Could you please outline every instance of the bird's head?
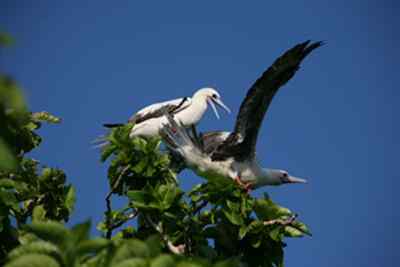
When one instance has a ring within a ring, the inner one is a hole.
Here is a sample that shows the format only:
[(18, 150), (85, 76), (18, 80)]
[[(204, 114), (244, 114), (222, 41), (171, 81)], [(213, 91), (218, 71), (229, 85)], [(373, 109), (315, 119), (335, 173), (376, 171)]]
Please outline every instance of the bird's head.
[(288, 172), (284, 170), (272, 169), (266, 169), (266, 175), (265, 184), (274, 185), (278, 185), (296, 183), (307, 183), (307, 180), (293, 176), (291, 176)]
[(222, 102), (220, 94), (214, 89), (212, 88), (203, 88), (199, 90), (193, 95), (193, 100), (206, 101), (212, 108), (217, 118), (219, 119), (219, 115), (215, 105), (216, 105), (224, 109), (227, 113), (231, 112), (229, 108)]

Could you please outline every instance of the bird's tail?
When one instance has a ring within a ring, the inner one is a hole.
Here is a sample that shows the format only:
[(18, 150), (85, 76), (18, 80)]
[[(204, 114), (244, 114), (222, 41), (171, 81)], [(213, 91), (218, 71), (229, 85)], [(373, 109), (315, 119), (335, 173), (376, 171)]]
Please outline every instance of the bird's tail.
[[(110, 132), (106, 133), (108, 134), (98, 136), (98, 137), (91, 142), (93, 148), (97, 149), (98, 148), (102, 148), (108, 145), (109, 144), (108, 137)], [(107, 128), (114, 128), (124, 126), (124, 124), (120, 123), (106, 123), (102, 125)]]
[(191, 134), (188, 129), (185, 128), (182, 123), (178, 122), (174, 119), (172, 114), (166, 112), (165, 115), (168, 121), (168, 124), (164, 124), (162, 129), (160, 131), (160, 135), (166, 145), (169, 149), (183, 157), (189, 164), (194, 163), (190, 161), (192, 161), (199, 157), (203, 157), (203, 151), (201, 143), (196, 134)]
[(92, 146), (92, 148), (96, 149), (99, 148), (101, 149), (109, 144), (108, 137), (107, 139), (108, 135), (100, 135), (91, 142)]

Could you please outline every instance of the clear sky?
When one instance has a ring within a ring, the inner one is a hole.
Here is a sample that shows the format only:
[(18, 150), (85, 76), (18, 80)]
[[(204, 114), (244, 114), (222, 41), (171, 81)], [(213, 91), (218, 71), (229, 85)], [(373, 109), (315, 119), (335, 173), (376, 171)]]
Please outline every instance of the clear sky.
[[(211, 86), (217, 87), (225, 102), (234, 112), (218, 121), (209, 110), (200, 124), (200, 130), (232, 129), (238, 108), (249, 86), (283, 51), (306, 39), (325, 40), (327, 45), (319, 49), (306, 59), (297, 75), (280, 91), (271, 106), (258, 141), (258, 156), (264, 165), (288, 170), (295, 175), (308, 178), (310, 184), (258, 189), (255, 195), (268, 191), (275, 200), (300, 214), (300, 218), (310, 226), (314, 237), (289, 240), (286, 251), (286, 266), (394, 266), (400, 259), (397, 249), (400, 240), (397, 225), (400, 218), (396, 190), (400, 186), (398, 170), (399, 160), (399, 94), (398, 90), (399, 66), (399, 6), (393, 1), (254, 1), (238, 4), (227, 1), (204, 1), (200, 4), (186, 1), (137, 1), (82, 1), (22, 1), (2, 0), (0, 4), (0, 27), (15, 36), (16, 46), (1, 52), (0, 69), (13, 75), (23, 87), (30, 107), (33, 111), (47, 110), (63, 118), (62, 125), (45, 127), (40, 131), (45, 141), (33, 156), (46, 164), (64, 169), (78, 192), (77, 206), (70, 222), (75, 223), (90, 217), (96, 224), (101, 218), (105, 207), (104, 198), (107, 191), (106, 165), (99, 163), (99, 151), (90, 148), (90, 141), (104, 132), (102, 122), (124, 122), (133, 112), (150, 103), (191, 94), (200, 87)], [(182, 187), (188, 188), (201, 180), (188, 171), (181, 175)]]

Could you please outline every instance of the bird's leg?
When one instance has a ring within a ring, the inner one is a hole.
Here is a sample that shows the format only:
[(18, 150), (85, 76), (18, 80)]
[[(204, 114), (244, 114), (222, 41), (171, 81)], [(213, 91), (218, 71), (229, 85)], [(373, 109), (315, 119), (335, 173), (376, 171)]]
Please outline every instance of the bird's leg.
[(195, 125), (191, 125), (190, 127), (193, 139), (191, 140), (200, 148), (201, 148), (202, 151), (204, 151), (204, 146), (197, 132), (196, 126)]
[(243, 182), (241, 179), (240, 175), (238, 175), (240, 174), (236, 175), (234, 180), (238, 183), (238, 185), (245, 189), (247, 193), (250, 193), (252, 189), (252, 185), (254, 185), (250, 182)]
[(248, 183), (244, 183), (244, 188), (248, 194), (250, 194), (252, 189), (253, 184), (250, 182), (246, 182)]
[(241, 186), (243, 186), (243, 184), (241, 180), (239, 175), (235, 176), (235, 180), (234, 178), (235, 182), (236, 182)]

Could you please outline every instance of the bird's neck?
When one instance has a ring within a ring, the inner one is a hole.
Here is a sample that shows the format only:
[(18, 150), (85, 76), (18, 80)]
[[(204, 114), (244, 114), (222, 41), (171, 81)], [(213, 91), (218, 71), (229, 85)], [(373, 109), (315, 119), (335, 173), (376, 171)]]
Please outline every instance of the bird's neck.
[(192, 98), (192, 102), (190, 106), (182, 112), (182, 116), (184, 116), (188, 119), (184, 120), (186, 121), (188, 125), (195, 124), (201, 119), (207, 108), (207, 103), (206, 98), (202, 97), (203, 96), (197, 97), (196, 96)]
[(281, 183), (280, 180), (279, 176), (276, 174), (274, 169), (262, 168), (259, 176), (257, 180), (257, 186), (270, 185), (278, 185)]

